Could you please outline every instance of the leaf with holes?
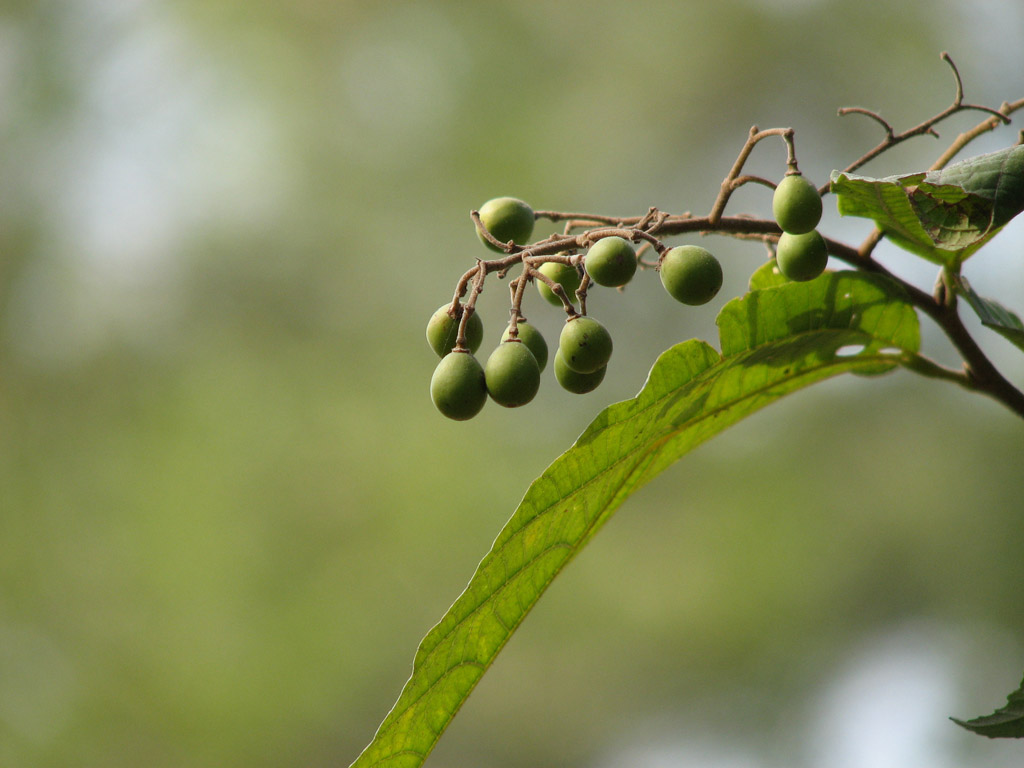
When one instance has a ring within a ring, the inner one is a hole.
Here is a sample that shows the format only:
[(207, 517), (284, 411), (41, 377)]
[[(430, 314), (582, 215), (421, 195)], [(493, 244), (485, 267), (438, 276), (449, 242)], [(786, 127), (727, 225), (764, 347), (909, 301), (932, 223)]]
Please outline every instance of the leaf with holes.
[(839, 214), (871, 218), (894, 243), (937, 264), (953, 266), (962, 262), (992, 238), (1012, 219), (1024, 209), (1024, 144), (1006, 149), (964, 160), (941, 170), (876, 178), (835, 171), (831, 174), (831, 190), (837, 194)]
[[(535, 481), (481, 563), (465, 591), (420, 644), (408, 682), (371, 742), (352, 767), (416, 768), (423, 762), (464, 701), (550, 583), (588, 542), (626, 498), (690, 450), (754, 412), (803, 387), (843, 373), (890, 371), (919, 348), (918, 317), (897, 286), (883, 277), (855, 272), (827, 273), (807, 283), (777, 282), (768, 264), (756, 273), (754, 283), (767, 286), (728, 303), (719, 314), (721, 354), (703, 341), (687, 340), (660, 355), (637, 397), (605, 408), (572, 446)], [(836, 354), (852, 345), (860, 349), (857, 355)]]

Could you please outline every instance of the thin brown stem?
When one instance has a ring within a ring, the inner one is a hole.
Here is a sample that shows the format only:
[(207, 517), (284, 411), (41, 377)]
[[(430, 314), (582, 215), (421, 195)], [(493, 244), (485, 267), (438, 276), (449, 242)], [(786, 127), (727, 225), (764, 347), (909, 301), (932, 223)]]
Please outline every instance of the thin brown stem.
[(584, 271), (580, 286), (575, 290), (575, 295), (580, 304), (580, 315), (586, 315), (587, 313), (586, 301), (588, 293), (588, 289), (591, 282), (590, 276)]
[(748, 183), (757, 183), (773, 190), (777, 187), (776, 183), (766, 178), (753, 175), (743, 175), (736, 178), (733, 182), (733, 188), (734, 190)]
[(858, 250), (862, 258), (866, 260), (870, 259), (875, 247), (879, 244), (884, 237), (884, 233), (880, 228), (876, 227), (862, 243)]
[(844, 107), (837, 110), (838, 116), (845, 116), (849, 114), (858, 114), (863, 115), (879, 123), (882, 127), (888, 139), (894, 138), (894, 129), (889, 123), (876, 112), (862, 107)]
[(751, 127), (747, 139), (730, 171), (721, 184), (719, 193), (707, 218), (714, 225), (720, 220), (729, 199), (737, 187), (735, 183), (740, 176), (744, 166), (755, 146), (762, 140), (771, 136), (781, 136), (787, 145), (787, 165), (791, 168), (796, 168), (796, 160), (793, 139), (794, 132), (792, 128), (777, 128), (760, 131), (756, 125)]
[(643, 217), (617, 217), (579, 213), (572, 213), (552, 211), (535, 211), (535, 218), (544, 218), (555, 222), (564, 221), (580, 222), (592, 226), (602, 224), (614, 226), (633, 225), (640, 221)]
[[(980, 136), (992, 131), (1005, 122), (995, 117), (990, 117), (969, 130), (959, 135), (950, 146), (942, 153), (929, 170), (938, 170), (943, 168), (962, 150), (971, 142)], [(997, 112), (1007, 119), (1010, 114), (1024, 107), (1024, 98), (1011, 103), (1004, 102)]]
[(521, 248), (511, 240), (505, 243), (498, 241), (482, 222), (478, 211), (474, 210), (471, 213), (471, 217), (477, 227), (478, 231), (487, 243), (502, 251), (509, 253), (513, 253)]
[(477, 266), (473, 271), (472, 286), (467, 302), (462, 307), (462, 316), (460, 320), (454, 351), (470, 351), (466, 342), (467, 327), (469, 318), (475, 311), (475, 304), (479, 295), (482, 291), (486, 272), (482, 267), (482, 262), (478, 261)]
[(859, 114), (868, 116), (881, 124), (887, 133), (880, 143), (845, 168), (843, 172), (850, 173), (889, 149), (911, 138), (922, 135), (939, 136), (933, 127), (958, 112), (971, 110), (988, 112), (997, 120), (1005, 123), (1009, 123), (1009, 118), (997, 110), (985, 106), (964, 103), (962, 82), (957, 68), (947, 53), (943, 52), (941, 57), (952, 69), (955, 81), (955, 96), (951, 105), (932, 117), (901, 133), (896, 134), (890, 124), (873, 111), (858, 107), (841, 108), (838, 113), (841, 116), (848, 114)]
[(509, 334), (510, 338), (518, 338), (518, 323), (522, 315), (521, 309), (524, 292), (527, 281), (527, 275), (530, 269), (529, 264), (524, 264), (523, 270), (520, 275), (515, 281), (515, 290), (513, 294), (510, 311)]
[(571, 315), (575, 310), (561, 283), (553, 280), (540, 271), (530, 266), (525, 274), (543, 283), (562, 301), (564, 310)]

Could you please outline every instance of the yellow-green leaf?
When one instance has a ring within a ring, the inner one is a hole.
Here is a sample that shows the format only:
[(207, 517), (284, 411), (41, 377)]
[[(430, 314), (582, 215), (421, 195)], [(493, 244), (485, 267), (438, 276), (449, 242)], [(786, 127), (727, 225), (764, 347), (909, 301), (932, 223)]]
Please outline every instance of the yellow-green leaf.
[(808, 283), (778, 283), (765, 272), (757, 282), (772, 285), (727, 303), (718, 317), (724, 356), (703, 341), (689, 340), (670, 348), (659, 357), (638, 396), (605, 409), (570, 448), (535, 481), (477, 569), (466, 590), (420, 644), (408, 682), (371, 743), (353, 764), (353, 768), (418, 768), (481, 677), (552, 580), (590, 540), (626, 498), (687, 452), (755, 411), (804, 386), (847, 372), (873, 373), (890, 369), (919, 346), (917, 315), (894, 284), (880, 277), (854, 272), (827, 273)]

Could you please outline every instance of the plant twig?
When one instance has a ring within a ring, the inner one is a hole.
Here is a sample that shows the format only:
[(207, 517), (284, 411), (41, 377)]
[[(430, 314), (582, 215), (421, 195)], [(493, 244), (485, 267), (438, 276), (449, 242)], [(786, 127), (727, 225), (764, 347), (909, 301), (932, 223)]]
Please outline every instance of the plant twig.
[(964, 364), (964, 386), (994, 398), (1019, 416), (1024, 418), (1024, 394), (1005, 378), (988, 358), (967, 329), (958, 313), (956, 304), (947, 303), (903, 280), (875, 261), (862, 257), (859, 251), (832, 239), (825, 238), (829, 254), (863, 270), (883, 275), (900, 285), (906, 293), (910, 303), (928, 315), (940, 328), (960, 354)]
[(1024, 107), (1024, 98), (1011, 103), (1004, 102), (997, 112), (1008, 119), (1000, 120), (995, 117), (990, 117), (968, 131), (961, 133), (933, 164), (929, 170), (938, 170), (944, 168), (952, 158), (972, 141), (985, 133), (990, 132), (1000, 125), (1009, 122), (1008, 118), (1010, 114)]
[(794, 132), (793, 128), (777, 128), (760, 131), (756, 125), (751, 127), (748, 137), (735, 162), (729, 173), (721, 184), (719, 193), (706, 219), (715, 226), (721, 218), (729, 198), (735, 189), (747, 180), (753, 180), (753, 177), (741, 177), (742, 170), (754, 147), (762, 140), (771, 136), (781, 136), (786, 143), (788, 152), (787, 161), (787, 166), (792, 169), (796, 168), (795, 150), (793, 140)]
[(954, 76), (956, 92), (952, 104), (937, 114), (917, 125), (897, 135), (892, 126), (876, 112), (861, 107), (849, 107), (838, 109), (839, 116), (850, 114), (860, 114), (870, 117), (883, 126), (886, 134), (880, 143), (845, 168), (843, 172), (850, 173), (889, 149), (913, 137), (924, 135), (931, 135), (938, 138), (938, 134), (933, 127), (958, 112), (972, 110), (990, 113), (998, 121), (1008, 124), (1009, 118), (998, 110), (980, 105), (963, 103), (963, 87), (959, 72), (948, 53), (944, 52), (940, 56), (951, 68)]
[[(460, 319), (456, 347), (464, 347), (466, 326), (487, 275), (496, 272), (501, 279), (516, 264), (524, 265), (521, 273), (511, 284), (510, 332), (515, 336), (526, 282), (532, 279), (545, 283), (561, 300), (570, 319), (578, 313), (562, 286), (538, 270), (543, 263), (556, 262), (572, 265), (581, 272), (581, 282), (575, 296), (584, 315), (590, 278), (581, 266), (583, 257), (577, 254), (605, 237), (616, 236), (640, 244), (638, 256), (650, 249), (661, 255), (668, 249), (663, 238), (689, 233), (710, 234), (762, 241), (771, 253), (782, 231), (773, 219), (722, 215), (733, 192), (747, 182), (774, 188), (776, 184), (762, 177), (741, 174), (754, 146), (769, 136), (780, 136), (787, 145), (787, 174), (798, 173), (793, 128), (760, 129), (753, 125), (707, 216), (695, 217), (688, 212), (674, 215), (651, 206), (643, 216), (625, 217), (537, 210), (534, 217), (565, 223), (564, 231), (528, 245), (499, 242), (483, 225), (476, 210), (470, 216), (484, 240), (503, 254), (489, 260), (480, 260), (460, 278), (448, 313)], [(858, 269), (887, 277), (903, 289), (910, 304), (924, 312), (939, 326), (963, 359), (963, 371), (953, 371), (915, 354), (902, 361), (906, 367), (927, 376), (948, 380), (996, 399), (1016, 414), (1024, 418), (1024, 394), (1002, 376), (969, 333), (959, 316), (954, 293), (944, 286), (933, 295), (901, 279), (872, 258), (872, 253), (885, 234), (876, 227), (858, 248), (825, 237), (828, 254)], [(950, 106), (914, 127), (898, 134), (880, 114), (858, 106), (841, 109), (838, 114), (862, 114), (880, 124), (886, 134), (880, 143), (845, 168), (849, 173), (897, 144), (919, 135), (939, 136), (933, 127), (953, 114), (968, 110), (982, 111), (991, 115), (972, 129), (960, 134), (935, 162), (933, 170), (943, 167), (972, 140), (1008, 121), (1010, 114), (1024, 107), (1024, 99), (1004, 104), (997, 110), (965, 102), (960, 74), (947, 53), (941, 56), (951, 68), (955, 79), (955, 96)], [(658, 263), (639, 260), (640, 267), (656, 268)], [(459, 306), (468, 291), (469, 298)]]

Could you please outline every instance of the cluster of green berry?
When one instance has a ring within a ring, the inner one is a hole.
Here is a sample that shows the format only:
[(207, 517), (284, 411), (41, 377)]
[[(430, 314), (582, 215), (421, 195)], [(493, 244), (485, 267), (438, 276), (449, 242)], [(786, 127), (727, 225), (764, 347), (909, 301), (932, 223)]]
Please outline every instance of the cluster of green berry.
[[(457, 302), (441, 306), (427, 323), (427, 341), (441, 359), (431, 379), (430, 392), (434, 404), (443, 415), (456, 420), (468, 420), (480, 412), (489, 397), (504, 407), (518, 407), (531, 401), (539, 390), (540, 376), (548, 360), (548, 347), (541, 333), (524, 319), (514, 301), (513, 317), (500, 342), (482, 366), (474, 356), (483, 340), (483, 324), (472, 308)], [(567, 305), (551, 286), (559, 286), (566, 297), (576, 298), (587, 283), (619, 288), (630, 282), (638, 268), (638, 254), (631, 241), (611, 233), (594, 240), (582, 259), (562, 253), (524, 273), (533, 277), (539, 292), (549, 303), (566, 309), (569, 316), (563, 327), (553, 359), (555, 380), (566, 390), (580, 395), (594, 390), (604, 379), (613, 346), (610, 334), (602, 324), (586, 314), (577, 314), (570, 298)], [(719, 261), (704, 248), (689, 245), (663, 250), (657, 265), (665, 290), (680, 302), (697, 306), (711, 300), (720, 289), (724, 278)], [(532, 208), (521, 200), (506, 197), (490, 200), (479, 209), (480, 222), (497, 242), (525, 245), (532, 237), (536, 216)], [(493, 250), (503, 252), (479, 231), (482, 242)], [(464, 323), (464, 340), (460, 345), (457, 332)]]
[[(549, 352), (545, 339), (536, 328), (524, 320), (516, 322), (514, 333), (511, 324), (504, 332), (500, 342), (482, 366), (474, 355), (483, 340), (483, 324), (475, 313), (468, 316), (466, 332), (466, 349), (455, 346), (461, 313), (466, 309), (457, 304), (456, 317), (450, 315), (450, 305), (444, 305), (435, 312), (427, 326), (427, 338), (430, 345), (441, 358), (431, 379), (430, 389), (432, 401), (442, 414), (456, 420), (465, 420), (473, 417), (482, 409), (488, 397), (504, 407), (518, 407), (531, 401), (539, 390), (541, 373), (547, 365)], [(612, 350), (611, 335), (599, 322), (587, 316), (577, 315), (567, 321), (560, 336), (553, 364), (556, 380), (568, 391), (581, 394), (591, 391), (603, 380)]]
[(776, 259), (780, 272), (792, 281), (809, 281), (822, 274), (827, 264), (828, 254), (825, 240), (816, 229), (823, 213), (821, 197), (814, 185), (798, 172), (790, 171), (775, 188), (772, 204), (774, 218), (783, 232), (778, 241), (776, 252)]

